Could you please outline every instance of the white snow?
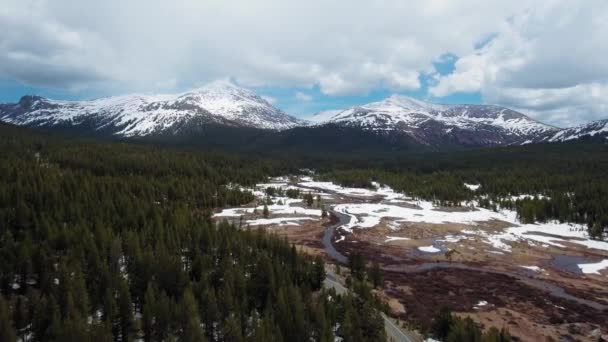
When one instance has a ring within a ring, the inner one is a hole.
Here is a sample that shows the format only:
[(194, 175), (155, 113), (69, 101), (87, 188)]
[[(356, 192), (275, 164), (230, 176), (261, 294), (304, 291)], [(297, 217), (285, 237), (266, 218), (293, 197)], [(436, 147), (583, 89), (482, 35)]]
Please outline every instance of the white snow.
[[(455, 243), (467, 239), (478, 239), (496, 249), (489, 252), (499, 254), (511, 251), (512, 244), (520, 242), (545, 248), (551, 246), (562, 248), (569, 244), (576, 244), (589, 248), (608, 251), (608, 242), (590, 239), (585, 225), (554, 222), (531, 224), (520, 224), (515, 211), (503, 209), (495, 212), (484, 208), (476, 208), (464, 211), (446, 211), (434, 206), (432, 202), (412, 199), (403, 194), (397, 193), (389, 187), (374, 183), (375, 189), (367, 189), (342, 187), (330, 182), (318, 182), (307, 176), (300, 178), (299, 186), (306, 186), (340, 194), (352, 195), (364, 198), (378, 197), (383, 199), (378, 203), (344, 203), (333, 206), (334, 210), (350, 217), (350, 222), (339, 228), (346, 232), (351, 232), (353, 228), (373, 228), (384, 220), (390, 229), (395, 230), (402, 229), (404, 223), (422, 223), (439, 224), (450, 223), (467, 225), (469, 228), (462, 230), (456, 235), (449, 235), (435, 241)], [(285, 197), (272, 197), (273, 204), (268, 206), (270, 214), (280, 216), (276, 222), (288, 222), (286, 215), (298, 215), (319, 218), (322, 210), (303, 207), (300, 199), (292, 199)], [(227, 208), (218, 213), (213, 217), (236, 217), (246, 214), (250, 214), (256, 209), (261, 215), (263, 208), (263, 204), (256, 207)], [(511, 225), (501, 231), (491, 232), (474, 228), (480, 222), (494, 221), (506, 222)], [(258, 185), (258, 189), (270, 185), (284, 188), (291, 187), (283, 177)], [(266, 198), (266, 194), (258, 190), (253, 191), (260, 201)], [(525, 194), (511, 197), (518, 199), (534, 196)], [(396, 240), (387, 235), (387, 242)], [(473, 201), (470, 205), (475, 206), (477, 202)], [(272, 222), (256, 220), (252, 222)], [(534, 195), (540, 198), (543, 195)]]
[(554, 127), (543, 124), (521, 114), (499, 106), (483, 105), (453, 105), (435, 104), (400, 95), (392, 95), (384, 100), (350, 108), (319, 113), (311, 119), (318, 123), (334, 122), (360, 126), (368, 129), (377, 130), (391, 130), (403, 125), (410, 129), (416, 129), (426, 122), (431, 121), (438, 122), (447, 127), (443, 130), (448, 134), (452, 132), (453, 128), (474, 130), (483, 125), (488, 125), (500, 128), (512, 134), (521, 135), (541, 134), (541, 133), (557, 131)]
[(510, 199), (513, 201), (521, 200), (526, 199), (550, 199), (549, 197), (542, 194), (534, 194), (536, 195), (528, 194), (519, 194), (521, 195), (516, 195), (510, 196)]
[[(251, 219), (245, 221), (244, 223), (252, 226), (259, 225), (274, 225), (295, 226), (299, 225), (298, 221), (307, 220), (317, 220), (321, 217), (322, 213), (321, 209), (305, 207), (302, 199), (297, 199), (281, 196), (269, 196), (273, 204), (267, 205), (268, 211), (270, 216), (280, 216), (276, 217)], [(267, 195), (264, 190), (269, 187), (285, 190), (295, 188), (287, 183), (288, 178), (286, 176), (271, 178), (267, 183), (258, 183), (251, 189), (232, 184), (227, 185), (230, 187), (252, 192), (258, 201), (258, 206), (254, 206), (231, 208), (225, 208), (212, 216), (218, 218), (226, 217), (229, 218), (234, 218), (246, 215), (251, 215), (255, 212), (259, 215), (263, 214), (264, 204), (269, 197)]]
[(423, 252), (430, 253), (436, 253), (441, 252), (441, 250), (437, 248), (432, 245), (428, 246), (421, 246), (417, 248), (419, 250)]
[(541, 273), (539, 272), (543, 272), (543, 269), (538, 266), (526, 266), (522, 265), (519, 267), (526, 269), (536, 272)]
[(598, 271), (608, 268), (608, 259), (605, 259), (601, 261), (596, 263), (578, 264), (578, 266), (584, 274), (600, 274), (600, 272)]
[[(291, 206), (291, 204), (297, 203), (301, 203), (302, 199), (293, 199), (286, 197), (272, 197), (273, 204), (267, 206), (269, 214), (278, 215), (287, 215), (291, 214), (298, 215), (307, 215), (320, 217), (322, 213), (321, 209), (306, 208), (301, 206)], [(214, 213), (213, 217), (238, 217), (247, 214), (251, 214), (256, 210), (260, 215), (263, 211), (263, 204), (255, 207), (227, 208), (218, 213)], [(266, 196), (262, 193), (260, 197), (265, 198)], [(280, 202), (283, 204), (278, 204)]]
[(478, 309), (487, 305), (488, 305), (488, 302), (484, 300), (480, 300), (474, 307), (476, 309)]
[(472, 184), (464, 183), (464, 186), (471, 190), (471, 191), (475, 191), (479, 189), (481, 185), (479, 184)]
[[(392, 204), (376, 203), (367, 203), (339, 204), (334, 207), (335, 211), (351, 216), (351, 221), (340, 228), (346, 231), (350, 231), (354, 228), (370, 228), (376, 226), (385, 218), (393, 219), (395, 223), (410, 222), (421, 222), (434, 224), (451, 223), (464, 224), (473, 226), (478, 222), (497, 220), (512, 224), (512, 227), (505, 228), (503, 232), (491, 233), (481, 230), (466, 229), (462, 231), (463, 234), (479, 236), (487, 243), (500, 250), (510, 251), (511, 247), (508, 242), (526, 241), (543, 245), (551, 245), (557, 247), (565, 247), (563, 243), (570, 243), (582, 245), (588, 248), (593, 248), (608, 251), (608, 242), (593, 240), (588, 237), (585, 225), (554, 222), (531, 224), (520, 224), (515, 211), (503, 210), (496, 212), (480, 207), (470, 211), (443, 211), (433, 206), (432, 202), (424, 201), (411, 202), (421, 209), (404, 207)], [(455, 242), (463, 237), (453, 237)]]
[(386, 236), (385, 244), (386, 243), (394, 241), (397, 241), (410, 240), (409, 238), (405, 237), (398, 237)]
[(252, 226), (259, 225), (269, 225), (273, 224), (284, 225), (300, 225), (296, 221), (307, 220), (311, 220), (316, 219), (311, 217), (281, 217), (277, 218), (261, 219), (250, 220), (246, 221), (247, 224)]
[(159, 95), (139, 94), (110, 97), (84, 101), (62, 101), (46, 99), (35, 100), (35, 105), (28, 111), (19, 115), (4, 114), (0, 119), (17, 125), (34, 124), (46, 125), (61, 124), (77, 124), (85, 122), (94, 122), (97, 130), (110, 127), (121, 129), (115, 133), (121, 136), (143, 136), (166, 129), (177, 123), (197, 117), (203, 117), (212, 122), (223, 123), (227, 120), (244, 126), (277, 130), (291, 128), (304, 122), (289, 116), (249, 90), (238, 86), (227, 80), (220, 80), (194, 90), (179, 94), (167, 94)]
[(356, 216), (357, 220), (352, 221), (347, 225), (343, 226), (343, 229), (349, 230), (355, 227), (365, 228), (369, 228), (379, 224), (382, 218), (394, 218), (399, 220), (396, 222), (420, 222), (440, 224), (443, 223), (454, 223), (473, 224), (478, 221), (485, 221), (503, 218), (500, 214), (484, 209), (470, 211), (452, 212), (436, 210), (432, 203), (427, 201), (419, 201), (411, 204), (417, 204), (421, 209), (411, 208), (391, 204), (373, 203), (339, 204), (334, 207), (334, 210), (352, 216)]
[[(608, 133), (608, 120), (600, 120), (581, 125), (576, 127), (565, 129), (558, 132), (551, 137), (546, 140), (552, 142), (561, 141), (567, 141), (576, 139), (580, 138), (584, 136), (594, 136), (600, 134), (604, 134)], [(608, 140), (608, 135), (606, 137)]]
[(335, 192), (341, 194), (355, 196), (366, 197), (370, 197), (378, 195), (375, 191), (367, 189), (360, 188), (356, 188), (344, 187), (337, 185), (332, 182), (308, 181), (303, 181), (297, 184), (304, 187), (315, 188), (328, 191)]

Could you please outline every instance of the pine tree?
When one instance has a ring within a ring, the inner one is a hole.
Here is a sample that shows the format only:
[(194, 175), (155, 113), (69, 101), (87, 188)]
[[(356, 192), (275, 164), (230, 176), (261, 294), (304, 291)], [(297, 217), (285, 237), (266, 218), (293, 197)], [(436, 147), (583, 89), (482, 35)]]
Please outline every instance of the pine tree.
[(441, 309), (433, 320), (431, 330), (434, 336), (440, 340), (445, 340), (450, 332), (451, 327), (453, 319), (449, 308), (445, 307)]
[(263, 210), (263, 216), (264, 218), (268, 218), (269, 216), (269, 210), (267, 205), (265, 204), (264, 203)]
[(0, 295), (0, 341), (12, 342), (16, 341), (16, 334), (13, 327), (11, 320), (10, 310), (8, 304), (1, 293)]
[(153, 341), (154, 325), (155, 314), (156, 296), (153, 286), (149, 283), (145, 296), (143, 309), (142, 322), (142, 326), (144, 334), (144, 338), (146, 342)]
[(244, 340), (239, 322), (234, 314), (230, 314), (226, 319), (223, 324), (222, 335), (224, 341), (229, 342), (240, 342), (244, 341)]
[(206, 335), (209, 340), (214, 340), (216, 331), (215, 329), (215, 325), (219, 320), (219, 310), (217, 306), (217, 302), (214, 288), (211, 288), (206, 291), (206, 295), (203, 295), (204, 301), (203, 310), (203, 314), (202, 316)]
[(372, 266), (369, 271), (369, 276), (368, 274), (369, 279), (372, 283), (373, 287), (376, 288), (382, 284), (383, 279), (382, 275), (382, 271), (377, 261), (372, 262)]
[(361, 254), (357, 253), (351, 253), (348, 258), (348, 265), (350, 269), (352, 276), (357, 280), (361, 281), (365, 279), (365, 270), (366, 266), (365, 264), (365, 260)]
[(113, 288), (107, 288), (105, 292), (103, 310), (103, 321), (106, 326), (108, 330), (112, 331), (113, 335), (116, 336), (118, 335), (120, 329), (118, 323), (117, 316), (118, 318), (118, 308)]
[(182, 326), (180, 334), (180, 341), (189, 342), (200, 342), (205, 340), (203, 332), (201, 328), (201, 322), (197, 311), (198, 306), (191, 289), (187, 288), (185, 291), (179, 304), (180, 317), (178, 321)]
[(24, 296), (19, 296), (15, 305), (13, 321), (17, 332), (19, 332), (21, 339), (24, 340), (24, 337), (28, 332), (26, 328), (31, 321), (31, 317), (28, 306), (27, 301)]
[(121, 341), (130, 341), (132, 337), (134, 331), (133, 308), (131, 297), (128, 286), (125, 280), (121, 279), (119, 282), (118, 297), (118, 311), (120, 330)]

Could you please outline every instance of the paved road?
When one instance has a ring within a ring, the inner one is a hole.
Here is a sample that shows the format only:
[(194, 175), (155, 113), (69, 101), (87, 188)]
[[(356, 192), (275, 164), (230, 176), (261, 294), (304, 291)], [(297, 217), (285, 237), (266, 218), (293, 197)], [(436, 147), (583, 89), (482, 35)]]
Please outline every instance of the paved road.
[[(384, 321), (385, 329), (387, 336), (387, 341), (392, 342), (404, 341), (407, 342), (418, 342), (423, 340), (419, 337), (411, 332), (402, 330), (392, 319), (383, 313), (382, 312), (382, 316)], [(344, 294), (349, 291), (342, 284), (338, 282), (337, 278), (334, 274), (328, 273), (323, 285), (327, 288), (331, 288), (335, 289), (336, 293), (340, 294)]]

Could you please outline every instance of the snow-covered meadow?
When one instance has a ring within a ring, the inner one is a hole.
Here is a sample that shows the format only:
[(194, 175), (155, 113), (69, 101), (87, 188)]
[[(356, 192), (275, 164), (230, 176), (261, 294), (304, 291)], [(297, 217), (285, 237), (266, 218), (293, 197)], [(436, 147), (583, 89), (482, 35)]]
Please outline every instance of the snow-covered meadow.
[[(261, 202), (267, 197), (264, 191), (268, 186), (283, 189), (298, 189), (303, 193), (311, 192), (315, 196), (319, 196), (324, 200), (329, 200), (332, 210), (350, 217), (349, 222), (339, 227), (343, 234), (352, 233), (353, 229), (369, 229), (384, 223), (391, 231), (400, 232), (406, 223), (451, 224), (467, 225), (459, 233), (437, 238), (434, 245), (417, 247), (421, 252), (434, 253), (442, 252), (445, 243), (457, 243), (467, 240), (474, 240), (487, 244), (489, 252), (498, 254), (511, 253), (514, 244), (523, 242), (532, 246), (566, 248), (572, 245), (584, 248), (608, 251), (608, 242), (589, 239), (585, 225), (554, 222), (531, 224), (520, 224), (515, 211), (504, 209), (494, 211), (480, 207), (475, 201), (467, 203), (468, 207), (455, 210), (451, 210), (439, 207), (429, 201), (413, 199), (405, 194), (398, 193), (389, 187), (374, 182), (375, 189), (343, 187), (332, 182), (314, 180), (306, 175), (294, 182), (285, 177), (271, 179), (268, 183), (258, 184), (252, 191)], [(271, 217), (250, 219), (244, 222), (249, 225), (270, 225), (295, 226), (305, 220), (320, 219), (321, 209), (306, 207), (302, 200), (284, 197), (271, 197), (273, 204), (267, 206)], [(263, 204), (255, 207), (234, 208), (224, 209), (214, 217), (237, 217), (263, 211)], [(582, 272), (591, 274), (608, 267), (608, 259), (596, 263), (580, 265)], [(480, 222), (506, 222), (507, 228), (491, 231), (477, 228)], [(385, 243), (408, 239), (400, 236), (387, 236)], [(476, 184), (465, 184), (473, 192), (480, 187)], [(534, 196), (520, 194), (517, 199)], [(352, 202), (351, 198), (359, 199)]]
[(310, 220), (318, 220), (322, 214), (322, 210), (317, 208), (307, 208), (300, 197), (297, 199), (284, 196), (267, 196), (265, 190), (270, 187), (284, 191), (291, 189), (299, 189), (305, 191), (296, 186), (289, 185), (286, 177), (273, 178), (267, 183), (259, 183), (252, 189), (240, 187), (243, 191), (251, 191), (256, 198), (257, 204), (256, 206), (229, 208), (224, 209), (212, 216), (216, 218), (235, 218), (254, 215), (256, 213), (262, 216), (265, 202), (268, 198), (273, 203), (266, 206), (268, 210), (270, 218), (256, 218), (243, 221), (244, 224), (252, 226), (268, 225), (289, 226), (296, 226), (300, 225), (301, 221)]

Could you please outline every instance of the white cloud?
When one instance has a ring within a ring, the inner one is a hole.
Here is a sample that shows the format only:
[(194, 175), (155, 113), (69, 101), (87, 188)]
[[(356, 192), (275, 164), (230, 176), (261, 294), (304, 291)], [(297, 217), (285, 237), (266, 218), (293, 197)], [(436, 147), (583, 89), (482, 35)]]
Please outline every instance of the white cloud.
[(452, 73), (445, 76), (438, 76), (435, 74), (436, 85), (429, 88), (429, 93), (434, 96), (440, 97), (459, 92), (469, 93), (480, 91), (483, 83), (484, 73), (487, 67), (486, 58), (485, 56), (479, 53), (474, 53), (474, 54), (458, 59), (455, 64), (455, 72)]
[(437, 78), (437, 84), (429, 89), (430, 94), (439, 97), (455, 93), (480, 92), (485, 102), (501, 104), (519, 109), (541, 120), (558, 125), (565, 126), (608, 117), (608, 43), (608, 2), (601, 0), (578, 2), (562, 0), (552, 0), (521, 13), (503, 22), (493, 39), (481, 48), (463, 56), (456, 62), (454, 72)]
[[(0, 78), (14, 79), (33, 86), (69, 89), (91, 88), (114, 92), (167, 90), (229, 77), (245, 86), (253, 86), (310, 89), (316, 86), (326, 95), (358, 95), (377, 89), (388, 89), (395, 92), (421, 89), (421, 76), (433, 75), (429, 94), (438, 97), (461, 92), (481, 92), (484, 101), (514, 106), (556, 124), (605, 117), (608, 77), (608, 2), (604, 0), (508, 0), (498, 1), (476, 0), (382, 0), (313, 0), (307, 1), (263, 0), (256, 1), (184, 0), (169, 2), (158, 0), (80, 0), (5, 0), (0, 8)], [(433, 72), (433, 62), (447, 54), (458, 56), (453, 74), (441, 76)], [(592, 88), (600, 92), (597, 97), (587, 94)]]
[(484, 96), (489, 103), (499, 103), (528, 114), (536, 119), (562, 127), (568, 127), (595, 120), (608, 118), (608, 83), (598, 83), (594, 82), (575, 85), (571, 87), (557, 88), (541, 88), (537, 89), (521, 88), (492, 88), (484, 90)]
[(295, 93), (295, 98), (300, 101), (307, 102), (308, 102), (312, 101), (313, 97), (310, 95), (299, 91)]
[[(299, 1), (265, 0), (256, 1), (182, 0), (171, 2), (156, 0), (110, 0), (102, 1), (84, 0), (76, 2), (68, 0), (7, 0), (0, 9), (0, 76), (13, 78), (29, 84), (62, 88), (89, 86), (119, 87), (142, 90), (174, 78), (180, 86), (229, 76), (245, 86), (312, 87), (317, 84), (323, 93), (333, 95), (363, 94), (373, 89), (388, 88), (395, 91), (417, 89), (421, 86), (418, 77), (421, 71), (431, 68), (433, 59), (447, 51), (463, 54), (499, 21), (522, 9), (526, 1), (518, 0), (492, 5), (483, 0), (443, 1), (398, 1), (339, 0), (330, 2), (321, 0)], [(471, 21), (470, 15), (473, 10), (481, 14)]]

